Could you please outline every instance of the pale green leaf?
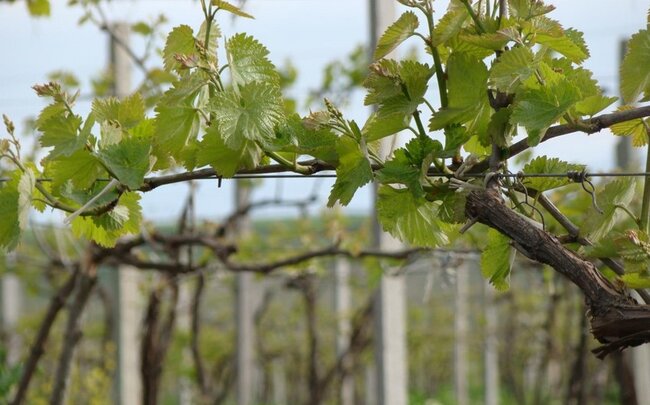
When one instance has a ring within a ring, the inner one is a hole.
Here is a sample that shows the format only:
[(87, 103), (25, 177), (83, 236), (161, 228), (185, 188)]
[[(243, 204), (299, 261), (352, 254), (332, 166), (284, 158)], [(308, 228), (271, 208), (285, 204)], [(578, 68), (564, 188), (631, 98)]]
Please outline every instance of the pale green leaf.
[(111, 172), (116, 175), (118, 180), (132, 190), (138, 189), (142, 185), (144, 177), (149, 170), (151, 145), (149, 140), (141, 138), (132, 137), (122, 140), (120, 143), (106, 147), (98, 152), (98, 157)]
[(21, 230), (19, 218), (19, 195), (18, 186), (20, 175), (20, 171), (16, 171), (11, 174), (9, 181), (0, 184), (0, 218), (3, 218), (0, 222), (0, 248), (7, 249), (13, 249), (19, 241)]
[(25, 172), (20, 177), (17, 190), (19, 194), (18, 201), (18, 220), (20, 229), (25, 230), (28, 225), (29, 214), (32, 204), (32, 196), (34, 192), (36, 183), (36, 178), (35, 174), (31, 169), (27, 168)]
[(84, 146), (86, 140), (77, 134), (82, 121), (81, 116), (60, 114), (52, 117), (47, 120), (38, 128), (42, 133), (40, 140), (41, 145), (45, 147), (55, 147), (47, 157), (53, 158), (59, 156), (68, 156)]
[(337, 150), (339, 154), (339, 164), (336, 169), (337, 175), (336, 181), (332, 188), (328, 201), (328, 207), (332, 207), (337, 201), (344, 206), (348, 204), (358, 189), (373, 180), (373, 173), (368, 159), (361, 149), (359, 144), (354, 140), (348, 137), (343, 137), (338, 140)]
[(163, 61), (165, 70), (170, 71), (175, 70), (180, 72), (183, 68), (179, 62), (175, 58), (176, 55), (192, 55), (195, 51), (195, 40), (192, 28), (187, 25), (180, 25), (172, 30), (167, 37), (166, 43), (163, 52)]
[[(550, 158), (546, 156), (541, 156), (534, 159), (524, 166), (523, 173), (538, 174), (565, 173), (569, 171), (582, 171), (585, 167), (584, 165), (574, 164), (559, 160), (558, 158)], [(546, 191), (552, 189), (571, 184), (571, 180), (567, 178), (557, 177), (528, 177), (523, 180), (524, 185), (540, 192)]]
[(499, 90), (508, 93), (514, 93), (518, 86), (535, 72), (535, 65), (532, 52), (528, 47), (518, 46), (502, 53), (490, 70), (490, 82)]
[(106, 247), (113, 247), (119, 238), (128, 234), (133, 234), (140, 231), (140, 225), (142, 218), (141, 208), (139, 203), (140, 197), (136, 192), (128, 192), (121, 195), (116, 206), (109, 212), (97, 217), (93, 217), (79, 216), (72, 221), (71, 228), (75, 237), (91, 240), (100, 245)]
[(469, 14), (465, 9), (457, 7), (451, 7), (438, 22), (435, 27), (432, 41), (434, 46), (438, 46), (446, 42), (453, 37), (455, 37), (460, 31), (463, 25), (469, 18)]
[(455, 231), (454, 227), (438, 220), (438, 210), (439, 204), (430, 202), (422, 198), (417, 198), (408, 190), (402, 189), (398, 190), (386, 185), (379, 187), (376, 206), (378, 219), (383, 229), (395, 237), (414, 246), (436, 247), (448, 244), (450, 240), (448, 235)]
[(594, 243), (598, 243), (602, 238), (606, 236), (617, 223), (623, 219), (629, 218), (622, 210), (616, 207), (617, 205), (624, 206), (628, 206), (634, 197), (635, 193), (635, 180), (632, 178), (621, 178), (609, 183), (600, 191), (596, 195), (596, 200), (599, 206), (603, 210), (603, 214), (598, 213), (593, 207), (590, 211), (590, 214), (585, 222), (582, 230), (589, 235), (590, 240)]
[(589, 55), (585, 47), (584, 49), (573, 41), (571, 38), (563, 34), (561, 35), (553, 35), (542, 33), (538, 33), (535, 37), (536, 42), (542, 45), (544, 45), (568, 58), (575, 63), (580, 63), (586, 59)]
[(220, 9), (231, 13), (238, 16), (246, 18), (254, 19), (253, 16), (245, 12), (238, 7), (228, 2), (221, 0), (212, 0), (212, 5)]
[[(640, 119), (635, 119), (618, 123), (610, 126), (610, 129), (613, 134), (620, 136), (630, 136), (632, 139), (632, 145), (635, 147), (641, 147), (648, 144), (648, 124), (644, 119), (638, 118)], [(617, 111), (621, 111), (633, 109), (633, 106), (621, 106)]]
[(621, 66), (620, 73), (620, 93), (625, 103), (634, 103), (642, 92), (646, 98), (650, 95), (650, 69), (647, 67), (650, 66), (650, 31), (646, 29), (638, 32), (632, 36), (627, 45), (627, 51)]
[(74, 153), (68, 158), (62, 158), (49, 161), (48, 165), (45, 172), (52, 180), (52, 188), (57, 189), (68, 181), (72, 182), (73, 186), (82, 189), (88, 189), (99, 176), (105, 173), (98, 159), (85, 149), (80, 149)]
[(279, 124), (284, 118), (284, 112), (279, 89), (274, 85), (263, 83), (254, 82), (243, 86), (239, 89), (239, 94), (233, 91), (220, 92), (212, 99), (209, 107), (226, 144), (233, 149), (240, 149), (242, 143), (246, 140), (254, 141), (263, 143), (273, 138), (275, 126)]
[(239, 148), (233, 149), (226, 144), (214, 123), (207, 131), (202, 140), (198, 146), (196, 158), (198, 166), (211, 165), (219, 175), (228, 178), (234, 176), (239, 169), (250, 168), (256, 167), (259, 163), (263, 155), (263, 151), (252, 141), (246, 140), (240, 143)]
[(412, 11), (407, 11), (400, 16), (397, 21), (390, 25), (379, 39), (374, 54), (374, 60), (382, 59), (408, 38), (413, 35), (419, 24), (417, 16)]
[(488, 243), (481, 255), (481, 270), (483, 275), (497, 290), (504, 291), (509, 288), (509, 279), (511, 271), (512, 260), (515, 252), (510, 244), (510, 239), (497, 231), (489, 228), (487, 238)]
[(527, 88), (517, 94), (515, 98), (511, 122), (515, 124), (523, 125), (526, 129), (528, 133), (528, 141), (531, 146), (537, 145), (543, 138), (546, 131), (552, 124), (556, 122), (577, 102), (581, 99), (580, 92), (577, 87), (563, 77), (553, 78), (553, 80), (547, 79), (546, 85), (540, 88)]
[(226, 47), (231, 75), (234, 83), (239, 86), (254, 82), (261, 82), (279, 84), (279, 76), (274, 65), (269, 61), (268, 56), (269, 52), (264, 45), (251, 36), (241, 33), (234, 36), (228, 40)]
[(51, 11), (50, 2), (49, 0), (27, 0), (27, 4), (30, 15), (37, 17), (49, 16)]
[(123, 129), (128, 129), (136, 125), (145, 118), (145, 107), (144, 102), (140, 93), (136, 93), (122, 100), (112, 97), (104, 99), (96, 99), (93, 101), (92, 110), (95, 115), (96, 120), (101, 123), (108, 121), (118, 122)]

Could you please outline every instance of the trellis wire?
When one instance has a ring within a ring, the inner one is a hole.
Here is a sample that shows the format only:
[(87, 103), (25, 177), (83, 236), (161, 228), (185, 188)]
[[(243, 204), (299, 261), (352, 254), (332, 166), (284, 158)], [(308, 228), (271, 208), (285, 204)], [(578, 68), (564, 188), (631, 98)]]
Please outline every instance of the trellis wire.
[[(578, 175), (584, 178), (595, 177), (650, 177), (650, 172), (597, 172), (593, 173), (589, 172), (573, 171), (562, 173), (525, 173), (521, 172), (517, 173), (467, 173), (457, 177), (460, 178), (484, 178), (489, 175), (489, 176), (501, 178), (566, 178), (571, 179)], [(238, 174), (230, 178), (234, 180), (241, 179), (272, 179), (295, 178), (307, 179), (314, 178), (336, 178), (337, 174), (314, 174), (310, 175), (294, 174)], [(452, 173), (438, 173), (428, 175), (429, 177), (450, 178), (454, 178), (457, 176)], [(194, 180), (210, 180), (219, 179), (228, 180), (228, 178), (222, 178), (219, 176), (210, 176), (210, 177), (191, 179)], [(53, 179), (47, 178), (40, 178), (35, 181), (44, 182), (49, 182)], [(12, 179), (5, 177), (1, 177), (0, 183), (9, 181)], [(96, 180), (106, 182), (112, 180), (107, 178), (101, 178)]]

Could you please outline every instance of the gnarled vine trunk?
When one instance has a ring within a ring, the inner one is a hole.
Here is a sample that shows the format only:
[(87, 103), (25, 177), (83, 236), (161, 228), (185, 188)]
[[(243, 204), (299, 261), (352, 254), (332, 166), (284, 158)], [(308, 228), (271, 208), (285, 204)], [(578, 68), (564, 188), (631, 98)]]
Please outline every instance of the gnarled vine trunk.
[(593, 351), (601, 358), (614, 351), (650, 342), (650, 306), (639, 304), (622, 289), (617, 287), (602, 275), (595, 265), (563, 246), (559, 240), (549, 233), (534, 226), (525, 218), (507, 207), (496, 190), (472, 191), (467, 197), (466, 210), (468, 217), (495, 229), (512, 239), (516, 248), (531, 259), (550, 266), (576, 284), (584, 293), (593, 336), (604, 345)]

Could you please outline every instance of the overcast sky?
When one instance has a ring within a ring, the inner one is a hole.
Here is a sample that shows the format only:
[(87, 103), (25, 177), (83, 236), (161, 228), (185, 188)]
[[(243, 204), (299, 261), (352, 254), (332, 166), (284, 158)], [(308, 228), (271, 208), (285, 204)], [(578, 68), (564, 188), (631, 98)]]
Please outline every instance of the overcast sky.
[[(37, 20), (28, 16), (24, 2), (0, 3), (0, 112), (8, 115), (19, 125), (26, 117), (35, 115), (44, 104), (34, 96), (31, 86), (45, 80), (48, 72), (60, 69), (71, 71), (82, 80), (82, 93), (89, 88), (89, 80), (107, 65), (107, 36), (91, 24), (79, 27), (76, 23), (82, 13), (79, 9), (66, 7), (64, 0), (53, 0), (52, 17)], [(279, 66), (289, 57), (300, 72), (295, 94), (318, 86), (323, 66), (329, 61), (343, 57), (357, 45), (366, 42), (368, 35), (367, 0), (247, 0), (245, 10), (255, 16), (256, 20), (222, 19), (223, 32), (229, 36), (236, 32), (245, 31), (257, 37), (271, 51), (271, 59)], [(566, 26), (583, 31), (592, 56), (585, 64), (612, 96), (617, 94), (619, 41), (645, 26), (648, 3), (638, 0), (604, 1), (561, 0), (546, 2), (556, 5), (557, 9), (550, 15)], [(108, 8), (110, 19), (131, 22), (149, 19), (162, 12), (169, 20), (168, 29), (183, 23), (198, 29), (202, 15), (198, 1), (180, 0), (120, 0), (111, 2)], [(537, 149), (535, 154), (551, 154), (570, 161), (587, 164), (590, 171), (612, 168), (615, 138), (605, 133), (588, 136), (576, 134), (550, 141)], [(147, 219), (170, 219), (179, 211), (187, 185), (169, 186), (150, 193), (143, 200)], [(198, 213), (204, 217), (223, 217), (232, 207), (232, 182), (224, 182), (221, 189), (217, 189), (215, 182), (201, 182)], [(295, 198), (309, 194), (315, 180), (296, 180), (270, 180), (256, 192), (257, 197), (280, 194)], [(371, 206), (368, 189), (361, 191), (350, 205), (350, 211), (363, 212)], [(346, 109), (346, 115), (363, 122), (368, 110), (358, 106)], [(317, 184), (321, 194), (325, 199), (332, 182), (322, 181)], [(435, 2), (440, 17), (444, 12), (446, 1)], [(89, 102), (79, 102), (78, 112), (88, 111)], [(273, 215), (268, 211), (262, 215)]]

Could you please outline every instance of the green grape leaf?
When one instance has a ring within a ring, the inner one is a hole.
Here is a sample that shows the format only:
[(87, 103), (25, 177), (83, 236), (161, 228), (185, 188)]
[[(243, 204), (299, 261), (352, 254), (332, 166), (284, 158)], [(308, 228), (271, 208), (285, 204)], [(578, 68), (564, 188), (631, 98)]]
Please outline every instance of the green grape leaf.
[(251, 36), (241, 33), (234, 36), (228, 40), (226, 47), (230, 71), (232, 78), (234, 84), (241, 86), (253, 82), (261, 82), (279, 84), (279, 76), (274, 65), (267, 58), (269, 52), (266, 47)]
[(454, 108), (463, 108), (487, 102), (486, 86), (488, 77), (488, 71), (485, 65), (482, 61), (464, 53), (457, 53), (455, 52), (450, 55), (447, 65), (449, 107)]
[(448, 96), (449, 104), (447, 108), (441, 109), (431, 116), (428, 128), (432, 131), (443, 128), (451, 124), (466, 124), (466, 128), (470, 133), (477, 132), (482, 133), (486, 131), (491, 112), (486, 90), (488, 74), (485, 64), (480, 60), (468, 54), (455, 52), (449, 56), (447, 65), (448, 85)]
[(40, 144), (44, 147), (55, 147), (47, 157), (54, 158), (58, 156), (69, 156), (77, 150), (85, 146), (86, 139), (78, 135), (79, 128), (82, 121), (81, 116), (60, 114), (51, 117), (47, 120), (38, 128), (42, 133), (40, 140)]
[(91, 240), (104, 247), (113, 247), (119, 238), (128, 234), (133, 234), (140, 231), (140, 224), (142, 220), (142, 214), (139, 202), (140, 198), (139, 194), (134, 192), (126, 192), (120, 196), (119, 200), (116, 206), (110, 211), (97, 217), (91, 217), (81, 216), (77, 217), (72, 221), (71, 228), (74, 236), (85, 238)]
[(102, 123), (105, 121), (114, 121), (119, 123), (122, 128), (127, 129), (131, 128), (136, 125), (145, 118), (145, 107), (144, 102), (139, 92), (134, 94), (122, 100), (112, 97), (104, 99), (96, 99), (93, 101), (92, 108), (96, 121)]
[(588, 234), (591, 241), (595, 244), (608, 234), (611, 230), (619, 221), (629, 217), (616, 205), (623, 206), (628, 206), (631, 202), (635, 193), (635, 180), (632, 178), (621, 178), (609, 183), (600, 191), (596, 195), (596, 200), (599, 206), (603, 211), (602, 215), (591, 208), (590, 213), (581, 230)]
[[(641, 147), (648, 144), (648, 124), (644, 119), (638, 118), (640, 119), (635, 119), (618, 123), (610, 126), (610, 129), (613, 134), (620, 136), (632, 136), (632, 145), (635, 147)], [(633, 106), (621, 106), (617, 111), (621, 111), (633, 109)]]
[(546, 86), (539, 88), (526, 88), (517, 94), (515, 98), (511, 120), (512, 124), (519, 124), (524, 126), (528, 133), (528, 141), (531, 146), (535, 146), (542, 140), (547, 129), (572, 107), (576, 102), (580, 101), (581, 97), (579, 89), (566, 79), (558, 75), (558, 77), (552, 78), (547, 78)]
[(50, 6), (50, 0), (27, 0), (27, 4), (30, 15), (37, 17), (49, 16), (51, 11)]
[(233, 177), (239, 169), (256, 167), (259, 163), (263, 155), (263, 151), (253, 142), (249, 140), (242, 141), (237, 149), (232, 149), (226, 144), (217, 128), (216, 124), (213, 123), (209, 128), (199, 144), (196, 157), (198, 166), (210, 165), (217, 171), (218, 175), (228, 178)]
[(442, 157), (449, 158), (453, 157), (456, 153), (456, 151), (470, 139), (471, 135), (466, 129), (465, 127), (458, 124), (454, 125), (451, 125), (444, 127), (445, 141), (445, 145), (444, 149), (445, 153)]
[(650, 65), (650, 31), (646, 29), (638, 32), (632, 36), (627, 45), (627, 51), (621, 66), (620, 73), (620, 93), (625, 103), (634, 103), (642, 92), (646, 98), (650, 95), (650, 70), (646, 67)]
[(618, 97), (608, 97), (601, 95), (593, 95), (587, 97), (575, 104), (575, 109), (577, 113), (582, 115), (593, 116), (602, 111), (618, 100)]
[(167, 37), (166, 43), (163, 52), (163, 62), (165, 70), (170, 72), (174, 70), (179, 72), (185, 68), (175, 59), (176, 55), (192, 55), (195, 51), (195, 40), (192, 28), (187, 25), (181, 25), (174, 28)]
[(449, 40), (457, 35), (461, 30), (464, 23), (469, 17), (469, 13), (461, 7), (450, 7), (448, 11), (444, 15), (438, 22), (435, 27), (432, 41), (434, 46), (438, 46), (445, 43)]
[(44, 173), (52, 179), (52, 188), (56, 190), (68, 181), (72, 182), (73, 186), (82, 189), (86, 189), (90, 187), (99, 176), (105, 173), (98, 159), (88, 151), (84, 149), (80, 149), (74, 153), (68, 158), (50, 160)]
[(408, 190), (412, 192), (416, 197), (420, 197), (424, 195), (423, 187), (420, 183), (421, 176), (421, 168), (411, 163), (406, 155), (406, 149), (399, 149), (394, 152), (393, 158), (385, 163), (383, 168), (377, 172), (377, 179), (380, 183), (387, 184), (402, 184), (406, 185)]
[(384, 57), (394, 50), (398, 46), (407, 39), (414, 34), (419, 25), (419, 21), (416, 15), (410, 11), (404, 13), (391, 25), (387, 29), (379, 39), (373, 57), (375, 61)]
[(513, 93), (521, 83), (535, 73), (535, 64), (532, 51), (528, 47), (518, 46), (502, 53), (490, 70), (489, 80), (499, 90), (508, 93)]
[(427, 197), (428, 200), (433, 201), (440, 201), (438, 216), (441, 221), (451, 224), (461, 224), (466, 222), (465, 208), (466, 204), (466, 194), (450, 188), (448, 183), (438, 185)]
[(383, 59), (371, 65), (371, 72), (363, 84), (369, 90), (363, 102), (367, 105), (378, 105), (376, 112), (371, 115), (364, 125), (363, 133), (367, 140), (372, 141), (394, 134), (408, 127), (412, 115), (423, 101), (428, 85), (428, 81), (433, 73), (432, 69), (427, 65), (412, 61), (404, 61), (398, 64), (396, 61)]
[(276, 128), (275, 137), (273, 141), (273, 145), (277, 145), (277, 150), (290, 153), (309, 155), (326, 162), (334, 163), (338, 162), (338, 156), (336, 149), (338, 138), (329, 128), (307, 128), (298, 114), (293, 114), (288, 117), (286, 122), (283, 123)]
[(123, 140), (117, 144), (111, 145), (103, 149), (98, 152), (98, 157), (103, 163), (117, 178), (120, 182), (132, 190), (138, 189), (142, 185), (145, 175), (149, 172), (151, 144), (148, 139), (131, 137)]
[(154, 141), (155, 155), (159, 158), (158, 162), (164, 162), (168, 157), (177, 158), (190, 139), (194, 139), (197, 135), (199, 130), (199, 114), (194, 104), (197, 96), (208, 82), (205, 77), (197, 73), (194, 73), (174, 83), (173, 87), (167, 90), (155, 108), (156, 114), (155, 122), (156, 134)]
[[(210, 28), (210, 35), (208, 43), (206, 47), (208, 54), (216, 59), (216, 51), (218, 47), (218, 40), (222, 35), (219, 25), (214, 21), (213, 21)], [(197, 34), (197, 39), (204, 43), (207, 30), (207, 26), (206, 21), (203, 21)]]
[(213, 6), (215, 6), (219, 9), (223, 10), (238, 16), (246, 18), (254, 19), (253, 16), (245, 12), (238, 7), (232, 4), (222, 0), (212, 0), (211, 2)]
[(212, 113), (226, 144), (233, 149), (240, 150), (242, 143), (246, 140), (254, 141), (263, 143), (273, 139), (275, 126), (284, 120), (284, 112), (279, 89), (275, 86), (267, 83), (252, 82), (243, 86), (239, 89), (239, 94), (234, 91), (219, 92), (211, 101), (209, 108)]
[(19, 240), (21, 231), (21, 226), (19, 218), (19, 212), (20, 208), (19, 201), (20, 197), (19, 188), (19, 184), (21, 173), (17, 170), (12, 173), (9, 177), (10, 180), (0, 184), (0, 216), (2, 219), (0, 222), (0, 248), (11, 250), (16, 246)]
[(513, 260), (515, 252), (510, 243), (510, 239), (497, 231), (489, 228), (487, 238), (488, 243), (481, 255), (481, 270), (484, 277), (498, 290), (503, 291), (508, 290), (509, 286), (509, 279)]
[[(557, 158), (550, 158), (546, 156), (541, 156), (534, 159), (524, 166), (523, 173), (538, 173), (542, 174), (557, 173), (565, 173), (569, 171), (581, 171), (585, 169), (585, 165), (573, 164), (560, 160)], [(541, 192), (571, 184), (571, 180), (567, 178), (551, 177), (528, 177), (523, 180), (524, 185)]]
[(632, 273), (628, 274), (625, 274), (619, 277), (625, 284), (628, 288), (635, 289), (643, 289), (650, 288), (650, 276), (637, 273)]
[(650, 276), (648, 272), (650, 263), (650, 244), (648, 236), (644, 231), (628, 230), (622, 235), (614, 239), (617, 255), (623, 259), (626, 273), (643, 273), (646, 277)]
[(348, 204), (358, 189), (373, 180), (373, 173), (369, 161), (357, 142), (349, 137), (341, 137), (337, 144), (337, 150), (339, 154), (339, 164), (336, 169), (337, 175), (336, 180), (332, 188), (328, 201), (328, 207), (332, 207), (337, 201), (344, 206)]
[(28, 167), (20, 177), (17, 188), (19, 196), (18, 197), (18, 220), (20, 229), (24, 230), (28, 227), (29, 214), (32, 204), (32, 196), (34, 192), (36, 183), (36, 177), (34, 172)]
[(378, 195), (376, 204), (378, 219), (383, 229), (395, 237), (414, 246), (436, 247), (448, 244), (450, 240), (448, 235), (456, 229), (451, 225), (438, 221), (438, 211), (439, 204), (430, 202), (422, 198), (416, 198), (409, 190), (401, 189), (395, 189), (389, 186), (383, 185), (378, 188)]
[(547, 46), (551, 49), (563, 55), (575, 63), (580, 63), (586, 59), (590, 55), (584, 46), (584, 41), (582, 41), (582, 47), (573, 41), (571, 37), (564, 35), (557, 35), (542, 33), (537, 33), (534, 40), (539, 44)]

